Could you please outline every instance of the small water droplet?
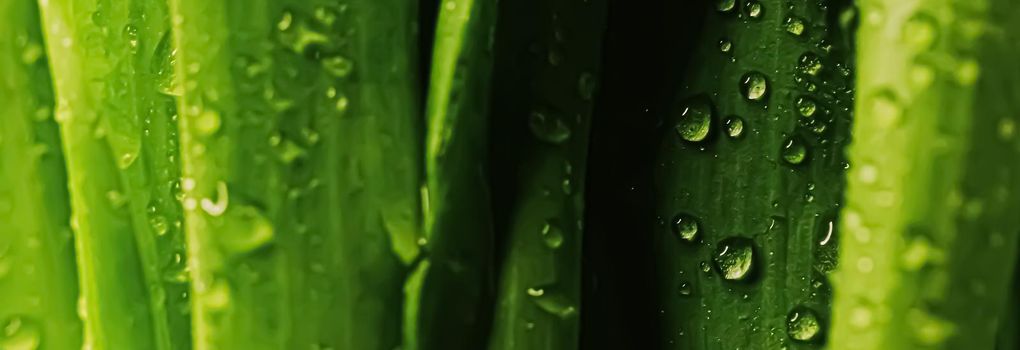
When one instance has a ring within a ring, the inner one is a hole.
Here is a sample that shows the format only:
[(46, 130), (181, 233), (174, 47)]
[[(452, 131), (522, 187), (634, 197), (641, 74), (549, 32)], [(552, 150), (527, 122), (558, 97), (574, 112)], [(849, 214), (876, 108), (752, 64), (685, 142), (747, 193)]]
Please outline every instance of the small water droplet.
[(692, 216), (685, 213), (681, 213), (674, 216), (671, 226), (673, 233), (677, 235), (677, 237), (683, 241), (690, 243), (694, 242), (698, 239), (699, 229), (699, 222)]
[(529, 120), (529, 127), (533, 135), (537, 138), (543, 141), (554, 144), (561, 144), (569, 139), (571, 135), (571, 129), (559, 116), (547, 111), (535, 110), (530, 113)]
[(677, 134), (684, 140), (690, 142), (699, 142), (705, 140), (709, 135), (712, 127), (713, 111), (713, 107), (710, 103), (707, 97), (698, 95), (685, 101), (681, 107), (680, 114), (674, 127)]
[(121, 208), (127, 203), (128, 199), (124, 194), (120, 192), (115, 190), (110, 190), (112, 191), (107, 191), (106, 195), (107, 199), (111, 205), (115, 208)]
[(807, 158), (807, 148), (802, 140), (797, 137), (790, 137), (784, 142), (781, 154), (784, 161), (792, 165), (802, 164)]
[(718, 47), (721, 53), (730, 53), (732, 49), (732, 43), (729, 39), (725, 38), (723, 38), (718, 41)]
[(919, 12), (910, 18), (903, 26), (901, 36), (902, 42), (907, 45), (916, 50), (926, 50), (931, 48), (938, 39), (939, 34), (938, 29), (937, 20), (933, 17), (923, 12)]
[(713, 261), (717, 271), (721, 274), (724, 279), (734, 281), (746, 279), (751, 273), (754, 266), (753, 244), (749, 239), (741, 237), (729, 237), (719, 242), (713, 256)]
[(139, 40), (138, 33), (138, 29), (135, 25), (127, 24), (124, 29), (124, 35), (132, 49), (137, 49)]
[(736, 6), (736, 0), (717, 0), (716, 9), (720, 12), (727, 13), (733, 11)]
[(203, 109), (202, 112), (197, 115), (195, 121), (195, 130), (201, 135), (207, 136), (215, 134), (220, 129), (221, 123), (221, 118), (218, 112), (211, 109)]
[(746, 73), (741, 77), (740, 84), (740, 90), (745, 99), (752, 101), (760, 101), (764, 100), (768, 92), (767, 84), (767, 80), (764, 74), (756, 71), (751, 71)]
[(277, 23), (277, 30), (284, 31), (289, 30), (293, 22), (293, 17), (292, 13), (288, 11), (284, 11)]
[(229, 251), (239, 254), (251, 252), (259, 249), (272, 243), (275, 238), (275, 232), (271, 221), (262, 214), (261, 210), (248, 206), (232, 206), (231, 210), (225, 213), (224, 220), (217, 236), (221, 245)]
[(823, 330), (820, 320), (815, 311), (805, 306), (797, 306), (791, 310), (786, 319), (787, 335), (792, 339), (799, 342), (811, 342), (818, 339)]
[(816, 76), (819, 74), (823, 67), (821, 59), (819, 56), (811, 52), (806, 52), (799, 57), (798, 63), (798, 67), (800, 71), (804, 73), (809, 75)]
[(745, 3), (744, 6), (744, 12), (748, 17), (754, 19), (758, 19), (762, 17), (763, 11), (763, 7), (761, 3), (757, 1), (752, 0)]
[(543, 289), (543, 292), (539, 295), (532, 295), (532, 299), (537, 306), (542, 310), (548, 313), (556, 316), (562, 319), (569, 319), (575, 317), (577, 314), (577, 308), (573, 302), (564, 295), (557, 293), (552, 293), (549, 291)]
[(730, 116), (725, 119), (723, 123), (727, 136), (734, 139), (739, 138), (743, 135), (744, 129), (744, 123), (743, 119), (737, 116)]
[(227, 186), (225, 182), (219, 180), (216, 187), (216, 199), (207, 198), (203, 198), (200, 204), (202, 209), (208, 214), (212, 216), (221, 216), (226, 211), (229, 204), (229, 195)]
[(591, 100), (593, 97), (596, 89), (596, 85), (595, 76), (588, 72), (584, 72), (579, 75), (578, 81), (578, 92), (579, 96), (585, 100)]
[(872, 118), (877, 122), (879, 126), (888, 127), (898, 124), (902, 116), (902, 109), (900, 106), (899, 99), (893, 91), (886, 89), (881, 89), (869, 98), (868, 109), (871, 113)]
[(803, 20), (799, 18), (790, 16), (786, 18), (784, 22), (784, 27), (787, 32), (796, 36), (800, 36), (804, 33), (805, 27)]
[(803, 117), (811, 117), (816, 113), (817, 106), (815, 101), (809, 97), (803, 96), (797, 98), (796, 103), (796, 108), (799, 114)]
[(690, 283), (686, 281), (681, 281), (678, 290), (680, 296), (684, 297), (688, 297), (692, 295), (693, 293), (693, 289)]
[(327, 57), (321, 60), (321, 64), (326, 71), (339, 78), (344, 78), (350, 75), (354, 68), (354, 63), (345, 57), (338, 55)]
[(540, 231), (543, 241), (548, 248), (557, 249), (561, 246), (564, 240), (562, 229), (556, 223), (551, 220), (547, 220), (543, 225)]

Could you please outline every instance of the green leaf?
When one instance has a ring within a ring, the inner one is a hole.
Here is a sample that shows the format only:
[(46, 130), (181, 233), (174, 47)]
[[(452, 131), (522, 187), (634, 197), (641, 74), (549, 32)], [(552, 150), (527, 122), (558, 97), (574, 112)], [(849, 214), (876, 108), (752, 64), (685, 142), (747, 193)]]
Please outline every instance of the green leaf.
[(406, 285), (404, 349), (475, 349), (484, 347), (491, 313), (493, 228), (487, 170), (490, 76), (492, 61), (491, 43), (496, 17), (496, 0), (443, 0), (440, 5), (437, 22), (426, 108), (425, 171), (425, 235), (423, 239), (425, 254)]
[(81, 324), (75, 311), (78, 291), (74, 265), (74, 248), (69, 225), (70, 214), (63, 159), (57, 127), (53, 119), (53, 96), (39, 22), (39, 13), (34, 1), (22, 0), (0, 0), (0, 13), (4, 18), (0, 22), (0, 330), (0, 349), (72, 349), (81, 347)]
[(494, 199), (498, 235), (502, 243), (499, 284), (493, 332), (489, 341), (489, 349), (569, 349), (578, 347), (581, 315), (581, 261), (583, 209), (591, 117), (600, 73), (601, 51), (606, 15), (607, 1), (503, 1), (500, 6), (497, 33), (491, 134)]
[(841, 267), (837, 274), (831, 349), (993, 349), (999, 313), (1005, 307), (1016, 259), (1020, 203), (1016, 194), (1020, 171), (1020, 142), (1015, 133), (1020, 97), (1020, 71), (1015, 68), (1020, 55), (1017, 32), (1020, 8), (1015, 1), (892, 1), (872, 0), (862, 1), (859, 37), (857, 102), (853, 144), (848, 153), (853, 167), (848, 176), (847, 205), (842, 214)]
[(180, 229), (180, 209), (176, 196), (179, 177), (174, 103), (172, 97), (159, 93), (159, 82), (170, 74), (169, 19), (165, 3), (158, 1), (55, 0), (40, 2), (56, 94), (56, 118), (60, 124), (69, 180), (82, 299), (80, 312), (84, 320), (85, 347), (96, 349), (190, 349), (189, 310), (183, 239)]
[(229, 1), (171, 0), (174, 17), (182, 115), (181, 124), (191, 273), (194, 277), (194, 328), (196, 349), (392, 349), (400, 345), (404, 278), (412, 261), (418, 260), (421, 231), (421, 128), (417, 70), (416, 4), (401, 0), (313, 1)]
[(660, 343), (664, 348), (693, 349), (819, 348), (826, 338), (829, 303), (827, 275), (835, 266), (836, 216), (841, 197), (845, 164), (841, 148), (847, 143), (852, 99), (848, 44), (842, 35), (847, 30), (834, 20), (847, 8), (842, 1), (766, 1), (722, 1), (700, 11), (705, 20), (688, 66), (661, 108), (661, 147), (656, 164), (654, 194), (658, 208), (658, 226), (654, 233), (662, 327)]

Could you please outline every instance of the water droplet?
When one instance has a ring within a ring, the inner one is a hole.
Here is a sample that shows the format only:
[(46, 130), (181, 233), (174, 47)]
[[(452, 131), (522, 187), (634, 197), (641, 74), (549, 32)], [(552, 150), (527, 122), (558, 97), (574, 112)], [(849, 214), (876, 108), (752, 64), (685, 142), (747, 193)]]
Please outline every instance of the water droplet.
[(736, 6), (736, 0), (717, 0), (716, 9), (720, 12), (727, 13), (733, 11)]
[(584, 72), (579, 75), (578, 81), (578, 92), (579, 96), (585, 100), (591, 100), (593, 97), (596, 89), (596, 85), (595, 76), (588, 72)]
[(765, 75), (756, 71), (751, 71), (746, 73), (741, 77), (740, 86), (740, 90), (745, 99), (752, 101), (760, 101), (764, 100), (768, 92), (767, 86), (768, 84)]
[(816, 313), (811, 309), (805, 306), (797, 306), (791, 310), (786, 319), (787, 335), (793, 340), (801, 342), (811, 342), (818, 339), (823, 330), (822, 326)]
[(548, 248), (557, 249), (561, 246), (564, 240), (562, 229), (556, 223), (551, 220), (547, 220), (543, 225), (540, 231), (543, 241)]
[(678, 290), (680, 296), (684, 297), (688, 297), (692, 295), (693, 293), (693, 289), (690, 283), (686, 281), (681, 281)]
[(27, 318), (20, 316), (12, 316), (3, 326), (3, 336), (0, 340), (0, 349), (9, 350), (34, 350), (39, 349), (41, 341), (41, 332), (39, 326)]
[(954, 73), (957, 83), (966, 86), (973, 85), (978, 79), (980, 75), (980, 67), (976, 61), (972, 59), (965, 59), (958, 64)]
[(202, 209), (208, 214), (212, 216), (221, 216), (226, 211), (229, 204), (229, 195), (227, 186), (225, 182), (219, 180), (216, 187), (216, 199), (207, 198), (203, 198), (200, 204)]
[(903, 43), (916, 50), (926, 50), (932, 47), (934, 43), (938, 40), (938, 26), (935, 18), (922, 12), (919, 12), (910, 18), (903, 26), (901, 39)]
[(796, 36), (802, 35), (805, 29), (805, 26), (803, 20), (799, 18), (790, 16), (785, 19), (784, 23), (784, 27), (787, 32)]
[(730, 116), (725, 119), (723, 123), (727, 136), (734, 139), (738, 138), (742, 136), (744, 131), (744, 123), (743, 119), (737, 116)]
[(33, 42), (28, 44), (23, 48), (21, 58), (23, 63), (27, 65), (29, 64), (33, 64), (38, 61), (43, 57), (44, 53), (42, 46), (38, 44)]
[(195, 117), (195, 130), (201, 135), (207, 136), (215, 134), (220, 129), (221, 123), (221, 117), (216, 111), (209, 109), (205, 109)]
[(120, 192), (115, 190), (110, 190), (112, 191), (107, 191), (106, 195), (107, 199), (111, 205), (115, 208), (121, 208), (127, 203), (128, 199), (124, 194)]
[(741, 237), (730, 237), (720, 241), (714, 253), (713, 260), (716, 270), (721, 274), (724, 279), (733, 281), (742, 280), (748, 277), (751, 273), (754, 265), (753, 244), (749, 239)]
[(673, 217), (671, 228), (674, 234), (676, 234), (679, 239), (686, 242), (691, 243), (698, 239), (699, 229), (699, 223), (694, 217), (685, 213), (680, 213)]
[(798, 67), (800, 71), (808, 75), (817, 76), (820, 72), (823, 67), (822, 62), (819, 56), (811, 52), (806, 52), (799, 57), (798, 63)]
[(571, 135), (571, 130), (567, 124), (558, 116), (546, 111), (535, 110), (531, 112), (529, 119), (529, 126), (532, 133), (535, 137), (543, 141), (554, 144), (561, 144), (569, 139)]
[(167, 220), (164, 216), (156, 214), (158, 215), (152, 215), (149, 220), (151, 226), (153, 230), (158, 236), (162, 236), (166, 234), (169, 228)]
[(796, 108), (799, 114), (803, 117), (811, 117), (816, 113), (817, 106), (815, 101), (809, 97), (803, 96), (797, 98), (796, 103)]
[(532, 298), (536, 305), (542, 310), (548, 313), (556, 316), (562, 319), (569, 319), (575, 317), (577, 314), (577, 308), (573, 302), (565, 296), (561, 294), (544, 290), (540, 295), (532, 295)]
[(339, 78), (344, 78), (350, 75), (354, 68), (354, 62), (340, 55), (333, 56), (322, 59), (321, 64), (326, 71)]
[(696, 96), (685, 101), (681, 108), (679, 117), (674, 128), (677, 134), (684, 140), (690, 142), (699, 142), (704, 140), (708, 137), (711, 130), (713, 115), (713, 108), (706, 96)]
[(802, 164), (807, 158), (807, 149), (803, 141), (797, 137), (789, 137), (784, 143), (781, 154), (784, 161), (792, 165)]
[(718, 47), (721, 53), (730, 53), (732, 49), (732, 43), (729, 39), (725, 38), (723, 38), (718, 41)]
[(871, 113), (871, 115), (878, 125), (884, 127), (889, 127), (898, 124), (902, 115), (902, 110), (898, 99), (893, 91), (886, 89), (882, 89), (871, 96), (868, 109)]
[(763, 7), (761, 3), (757, 1), (752, 0), (745, 3), (744, 6), (744, 12), (749, 18), (756, 19), (761, 18), (763, 11)]
[(275, 238), (275, 232), (271, 221), (263, 215), (259, 209), (249, 206), (232, 206), (231, 210), (225, 213), (224, 220), (217, 236), (221, 245), (229, 251), (239, 254), (251, 252), (259, 249), (272, 243)]
[(277, 30), (284, 31), (289, 30), (293, 22), (293, 17), (292, 13), (288, 11), (284, 11), (277, 23)]
[(136, 26), (129, 24), (124, 27), (124, 35), (132, 49), (136, 49), (138, 46), (138, 30)]
[(225, 280), (217, 280), (210, 288), (203, 290), (199, 290), (200, 299), (205, 306), (210, 310), (215, 311), (221, 311), (226, 309), (230, 306), (232, 299), (230, 286)]

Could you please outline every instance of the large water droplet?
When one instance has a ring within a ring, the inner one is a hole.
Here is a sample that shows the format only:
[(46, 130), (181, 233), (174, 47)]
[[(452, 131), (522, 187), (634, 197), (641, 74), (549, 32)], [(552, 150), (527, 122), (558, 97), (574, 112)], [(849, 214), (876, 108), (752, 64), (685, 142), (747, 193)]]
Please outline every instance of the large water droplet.
[(536, 110), (531, 112), (529, 119), (529, 127), (533, 135), (537, 138), (543, 141), (554, 144), (561, 144), (569, 139), (571, 135), (571, 129), (559, 116), (548, 111)]
[(690, 142), (699, 142), (705, 140), (709, 135), (711, 130), (713, 115), (713, 108), (706, 96), (697, 96), (686, 100), (681, 107), (680, 114), (674, 127), (675, 131), (683, 140)]
[(768, 92), (766, 76), (760, 72), (754, 71), (746, 72), (741, 78), (740, 83), (740, 90), (745, 99), (752, 101), (760, 101), (764, 100)]
[(673, 232), (681, 240), (689, 243), (694, 242), (698, 239), (699, 229), (699, 222), (692, 216), (685, 213), (681, 213), (676, 215), (675, 215), (672, 221), (671, 226)]
[(787, 329), (787, 335), (793, 340), (801, 342), (811, 342), (817, 340), (823, 331), (821, 323), (816, 313), (811, 309), (805, 306), (797, 306), (791, 310), (787, 317), (786, 323)]
[(783, 160), (789, 164), (794, 165), (803, 163), (807, 157), (807, 148), (802, 140), (797, 137), (790, 137), (784, 142), (781, 153)]
[(12, 316), (3, 326), (3, 336), (0, 340), (0, 349), (7, 350), (38, 350), (41, 342), (41, 332), (39, 326), (29, 319), (21, 316)]
[(746, 279), (751, 274), (754, 264), (753, 243), (749, 239), (741, 237), (729, 237), (719, 242), (713, 256), (713, 262), (716, 269), (724, 279), (733, 281)]
[(796, 36), (800, 36), (804, 33), (805, 27), (803, 20), (799, 18), (790, 16), (785, 19), (784, 24), (784, 28), (787, 32)]
[(230, 252), (241, 254), (254, 251), (270, 244), (275, 238), (275, 232), (271, 221), (262, 214), (261, 210), (250, 206), (236, 205), (223, 216), (224, 220), (217, 236), (220, 244)]
[(543, 240), (546, 246), (552, 249), (556, 249), (560, 247), (565, 239), (561, 227), (551, 220), (547, 220), (543, 225), (540, 231)]

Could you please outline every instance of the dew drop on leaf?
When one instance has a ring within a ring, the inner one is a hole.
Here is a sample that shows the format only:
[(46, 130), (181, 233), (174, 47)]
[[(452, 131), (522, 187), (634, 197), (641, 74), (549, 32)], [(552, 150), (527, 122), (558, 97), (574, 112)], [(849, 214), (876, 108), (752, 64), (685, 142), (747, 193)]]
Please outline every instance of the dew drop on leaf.
[(737, 116), (729, 116), (724, 120), (723, 125), (727, 136), (734, 139), (739, 138), (743, 135), (744, 129), (744, 123), (743, 119)]
[(799, 342), (810, 342), (818, 339), (823, 331), (821, 323), (818, 316), (815, 311), (805, 306), (797, 306), (790, 311), (786, 319), (787, 335), (792, 339)]
[(803, 20), (799, 18), (790, 16), (786, 18), (783, 25), (785, 30), (789, 33), (796, 36), (800, 36), (804, 33), (805, 27)]
[(747, 1), (744, 5), (744, 14), (750, 18), (755, 19), (761, 18), (763, 11), (763, 5), (758, 1), (753, 0)]
[(558, 116), (548, 111), (538, 110), (530, 112), (529, 121), (529, 127), (533, 135), (540, 140), (554, 144), (561, 144), (569, 139), (571, 135), (571, 130), (567, 124)]
[(557, 249), (562, 245), (564, 238), (562, 230), (556, 223), (551, 220), (547, 220), (543, 225), (540, 231), (543, 241), (548, 248)]
[(719, 242), (713, 256), (713, 262), (717, 271), (724, 279), (733, 281), (744, 280), (750, 275), (754, 266), (754, 253), (753, 244), (749, 239), (741, 237), (728, 237)]
[(712, 126), (713, 112), (713, 108), (705, 96), (696, 96), (685, 101), (680, 108), (679, 115), (674, 129), (681, 139), (690, 142), (699, 142), (704, 140), (709, 136)]
[(716, 9), (720, 12), (727, 13), (733, 11), (736, 6), (736, 0), (716, 0)]
[(750, 101), (760, 101), (764, 100), (768, 92), (768, 83), (764, 74), (756, 71), (751, 71), (746, 73), (741, 77), (740, 84), (740, 90), (744, 98)]
[(681, 213), (676, 215), (675, 215), (671, 223), (671, 228), (674, 234), (680, 239), (685, 242), (692, 243), (698, 239), (699, 231), (699, 222), (692, 216), (685, 213)]
[(39, 349), (41, 341), (41, 332), (39, 326), (28, 318), (21, 316), (13, 316), (6, 321), (3, 325), (2, 334), (0, 338), (0, 349), (9, 350), (34, 350)]
[(812, 117), (815, 113), (817, 109), (817, 106), (815, 101), (809, 97), (803, 96), (797, 98), (796, 103), (796, 109), (802, 117)]
[(796, 137), (790, 137), (784, 142), (781, 153), (783, 159), (787, 164), (795, 165), (803, 163), (807, 157), (807, 148), (802, 140)]

